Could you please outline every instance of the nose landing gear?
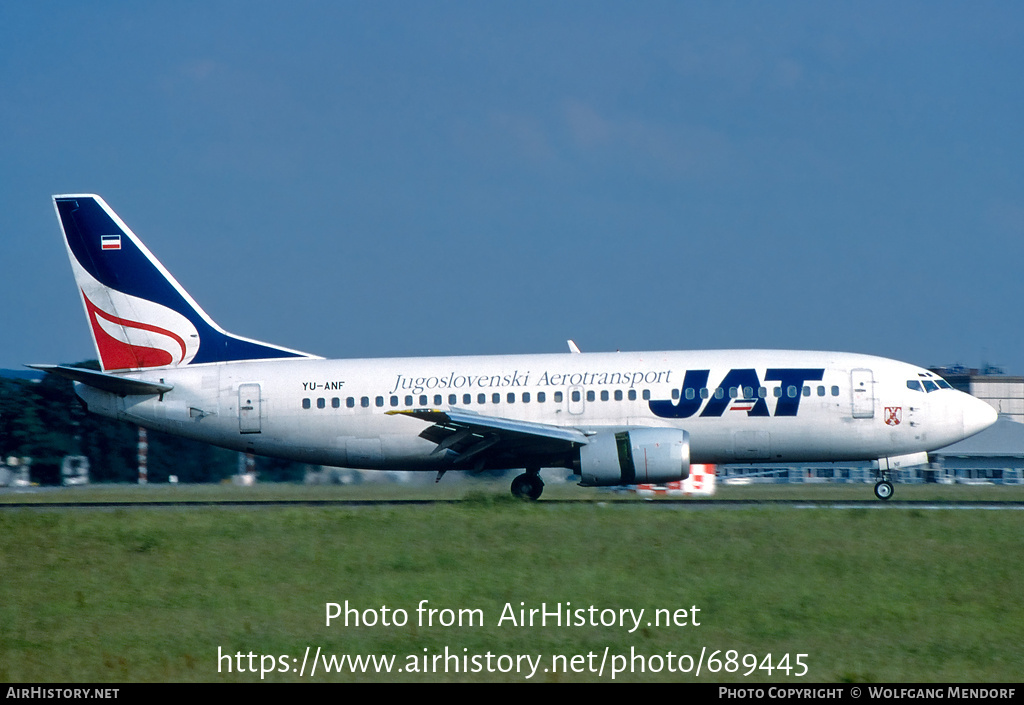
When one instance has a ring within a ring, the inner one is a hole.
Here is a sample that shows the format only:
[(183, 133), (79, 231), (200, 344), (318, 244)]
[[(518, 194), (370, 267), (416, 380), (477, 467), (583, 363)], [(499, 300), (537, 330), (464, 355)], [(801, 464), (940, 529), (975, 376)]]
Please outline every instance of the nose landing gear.
[(874, 489), (875, 496), (880, 500), (884, 501), (890, 499), (894, 492), (894, 488), (891, 482), (887, 481), (881, 481), (875, 484)]
[(890, 478), (890, 472), (881, 469), (879, 472), (880, 480), (874, 485), (874, 494), (879, 500), (886, 501), (890, 499), (894, 493), (894, 488)]

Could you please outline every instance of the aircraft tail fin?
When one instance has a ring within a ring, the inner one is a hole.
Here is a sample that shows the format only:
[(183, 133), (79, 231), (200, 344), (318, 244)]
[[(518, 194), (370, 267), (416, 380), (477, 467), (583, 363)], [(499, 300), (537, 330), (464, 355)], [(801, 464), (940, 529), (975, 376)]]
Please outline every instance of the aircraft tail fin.
[(75, 277), (103, 371), (126, 371), (219, 362), (313, 356), (285, 348), (247, 339), (225, 332), (210, 318), (99, 195), (55, 195), (53, 199)]

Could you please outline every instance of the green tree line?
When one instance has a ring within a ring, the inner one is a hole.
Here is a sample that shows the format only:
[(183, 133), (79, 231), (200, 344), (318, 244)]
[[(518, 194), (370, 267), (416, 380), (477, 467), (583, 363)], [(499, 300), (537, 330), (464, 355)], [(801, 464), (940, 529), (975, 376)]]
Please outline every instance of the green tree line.
[[(136, 482), (138, 478), (137, 446), (138, 427), (127, 422), (117, 421), (89, 413), (75, 394), (70, 380), (47, 373), (40, 381), (0, 377), (0, 463), (12, 456), (32, 458), (31, 479), (41, 484), (56, 484), (60, 482), (60, 469), (63, 458), (68, 455), (83, 455), (89, 459), (91, 482)], [(148, 477), (150, 482), (167, 482), (170, 475), (176, 475), (180, 482), (218, 482), (238, 473), (238, 453), (206, 444), (153, 431), (148, 431)], [(256, 468), (261, 481), (297, 481), (303, 479), (305, 465), (266, 458), (257, 458)], [(97, 361), (86, 361), (74, 365), (98, 370)]]

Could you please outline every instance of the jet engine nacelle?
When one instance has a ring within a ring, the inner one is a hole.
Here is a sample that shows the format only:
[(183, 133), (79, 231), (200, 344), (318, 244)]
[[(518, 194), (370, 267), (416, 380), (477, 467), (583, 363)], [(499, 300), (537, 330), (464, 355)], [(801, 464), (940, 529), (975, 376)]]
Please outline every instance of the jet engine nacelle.
[(686, 479), (689, 475), (690, 457), (688, 432), (682, 430), (665, 428), (639, 428), (618, 432), (604, 432), (591, 437), (587, 445), (580, 447), (581, 486), (608, 486), (642, 484), (662, 484)]

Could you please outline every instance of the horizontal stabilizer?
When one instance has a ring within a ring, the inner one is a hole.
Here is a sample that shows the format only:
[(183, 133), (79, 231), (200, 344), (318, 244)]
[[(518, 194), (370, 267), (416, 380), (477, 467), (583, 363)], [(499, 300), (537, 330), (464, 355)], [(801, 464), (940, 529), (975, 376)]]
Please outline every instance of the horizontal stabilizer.
[(31, 364), (26, 367), (58, 375), (65, 378), (82, 383), (100, 390), (124, 396), (129, 395), (153, 395), (162, 394), (172, 390), (174, 385), (138, 380), (88, 369), (49, 364)]

